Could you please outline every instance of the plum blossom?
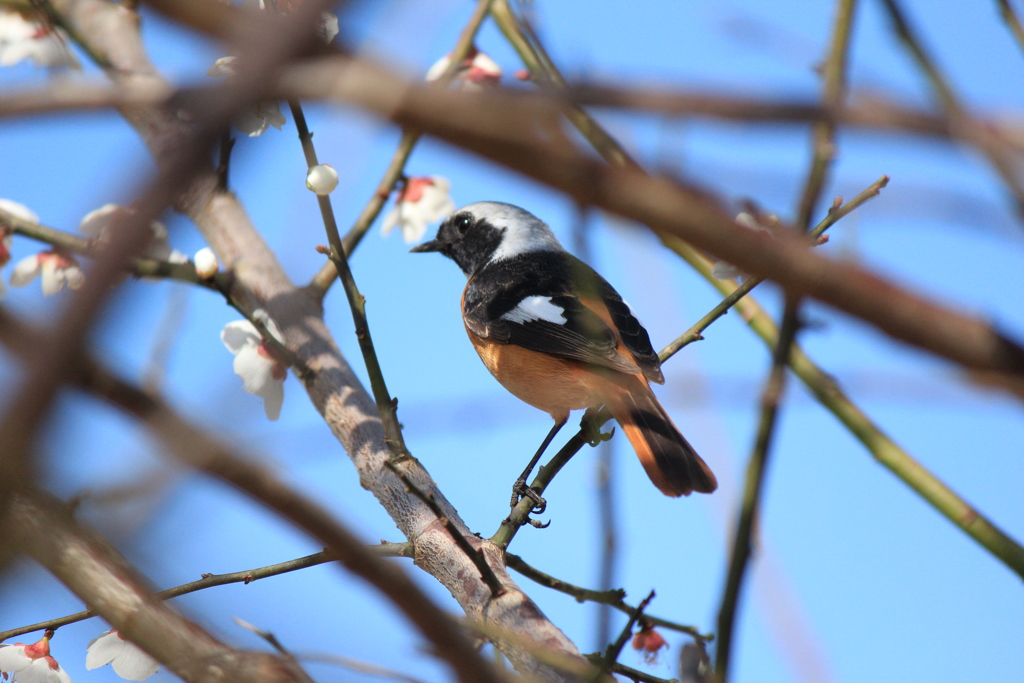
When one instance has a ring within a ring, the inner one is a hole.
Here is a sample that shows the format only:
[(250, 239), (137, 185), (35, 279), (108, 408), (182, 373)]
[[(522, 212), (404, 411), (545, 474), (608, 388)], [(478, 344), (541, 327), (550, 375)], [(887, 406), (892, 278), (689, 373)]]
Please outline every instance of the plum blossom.
[[(243, 387), (246, 392), (259, 396), (263, 399), (266, 416), (273, 421), (279, 418), (283, 400), (283, 383), (287, 373), (286, 366), (274, 358), (273, 354), (255, 326), (247, 320), (230, 322), (221, 331), (221, 340), (229, 351), (235, 355), (233, 367), (235, 372), (243, 381)], [(260, 320), (275, 339), (283, 344), (283, 338), (277, 326), (264, 310), (258, 309), (253, 312), (253, 318)]]
[(636, 650), (640, 651), (646, 663), (651, 664), (656, 663), (658, 653), (660, 649), (667, 646), (667, 642), (664, 639), (654, 628), (653, 624), (642, 619), (640, 625), (640, 629), (634, 636), (632, 640), (632, 647)]
[(306, 183), (307, 188), (314, 192), (319, 196), (325, 196), (331, 193), (338, 185), (338, 174), (332, 166), (325, 164), (320, 164), (310, 168), (307, 176)]
[[(129, 216), (135, 212), (133, 208), (109, 203), (87, 214), (80, 223), (79, 230), (82, 234), (95, 240), (102, 241), (109, 238), (109, 232), (115, 220)], [(151, 221), (150, 226), (152, 233), (152, 240), (143, 255), (148, 258), (175, 263), (187, 263), (189, 258), (183, 253), (172, 248), (169, 243), (166, 227), (160, 221)]]
[[(471, 92), (481, 91), (486, 87), (497, 86), (502, 76), (502, 71), (499, 65), (486, 54), (472, 47), (461, 64), (452, 81), (458, 89)], [(451, 62), (451, 55), (447, 54), (431, 66), (426, 75), (426, 81), (435, 81), (441, 78)]]
[(23, 287), (29, 284), (37, 277), (41, 276), (42, 291), (45, 296), (51, 296), (58, 293), (66, 286), (74, 290), (79, 289), (84, 283), (84, 275), (73, 257), (63, 254), (51, 249), (32, 255), (21, 260), (16, 264), (10, 278), (10, 284), (14, 287)]
[(86, 669), (91, 670), (110, 664), (117, 675), (124, 679), (136, 681), (144, 680), (154, 674), (159, 669), (159, 662), (154, 659), (133, 643), (124, 639), (116, 629), (110, 629), (91, 641), (87, 647)]
[[(26, 206), (17, 202), (0, 198), (0, 209), (17, 217), (35, 223), (39, 223), (39, 217)], [(0, 269), (11, 259), (12, 234), (1, 228), (0, 229)], [(5, 296), (6, 288), (2, 279), (0, 279), (0, 300)]]
[(216, 274), (219, 268), (219, 264), (215, 254), (211, 248), (206, 247), (197, 251), (193, 258), (197, 275), (202, 278), (206, 279), (212, 277)]
[[(712, 277), (721, 280), (733, 280), (746, 276), (746, 274), (734, 265), (725, 261), (719, 260), (713, 264), (712, 271)], [(769, 228), (762, 224), (751, 214), (746, 212), (742, 212), (735, 217), (736, 224), (757, 233), (763, 233), (769, 236), (771, 235)], [(768, 217), (768, 221), (778, 221), (777, 217), (773, 215)]]
[(396, 225), (401, 227), (403, 238), (406, 243), (412, 243), (421, 239), (426, 231), (427, 224), (440, 219), (455, 211), (455, 206), (450, 196), (450, 183), (446, 178), (439, 176), (409, 178), (397, 198), (394, 206), (385, 217), (382, 226), (382, 234), (387, 236)]
[(50, 654), (49, 640), (53, 637), (53, 630), (47, 630), (41, 640), (29, 646), (21, 643), (9, 644), (0, 644), (0, 675), (5, 681), (9, 674), (11, 680), (20, 683), (71, 683), (71, 679)]
[[(287, 122), (276, 101), (255, 103), (232, 122), (236, 128), (250, 137), (256, 137), (262, 135), (271, 125), (279, 130)], [(227, 56), (218, 59), (207, 72), (207, 76), (216, 78), (234, 76), (237, 72), (235, 64), (237, 56)]]
[(68, 37), (62, 30), (51, 26), (48, 22), (29, 18), (19, 10), (7, 7), (0, 7), (0, 66), (10, 66), (29, 59), (38, 67), (53, 67), (66, 66), (78, 69), (80, 65), (68, 48)]

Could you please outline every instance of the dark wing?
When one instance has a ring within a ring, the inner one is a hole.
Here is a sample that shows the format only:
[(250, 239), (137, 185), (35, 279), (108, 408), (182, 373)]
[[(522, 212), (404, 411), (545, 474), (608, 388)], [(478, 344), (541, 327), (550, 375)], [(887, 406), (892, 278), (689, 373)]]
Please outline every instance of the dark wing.
[(546, 299), (545, 309), (549, 312), (559, 308), (564, 322), (556, 322), (530, 313), (527, 307), (518, 306), (497, 318), (489, 318), (485, 306), (467, 307), (463, 317), (469, 329), (479, 336), (503, 343), (514, 344), (528, 349), (561, 357), (596, 364), (629, 374), (636, 374), (641, 368), (616, 351), (617, 341), (615, 333), (594, 313), (575, 297), (566, 295), (547, 297), (530, 297)]
[(601, 293), (602, 300), (606, 307), (623, 343), (630, 352), (645, 376), (649, 381), (659, 384), (664, 384), (664, 377), (660, 368), (660, 360), (651, 343), (648, 333), (636, 317), (630, 307), (612, 287), (607, 282), (603, 282)]

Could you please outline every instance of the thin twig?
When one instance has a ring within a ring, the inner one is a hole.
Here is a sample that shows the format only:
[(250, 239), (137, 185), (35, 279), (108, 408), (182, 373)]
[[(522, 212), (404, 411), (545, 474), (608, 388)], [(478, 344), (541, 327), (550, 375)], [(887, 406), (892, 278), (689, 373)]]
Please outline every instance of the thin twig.
[[(163, 590), (154, 594), (158, 599), (165, 600), (214, 587), (237, 583), (247, 584), (261, 579), (279, 575), (334, 561), (336, 558), (326, 551), (279, 563), (258, 568), (223, 574), (203, 574), (201, 579)], [(0, 642), (28, 633), (48, 629), (54, 629), (91, 618), (97, 615), (91, 610), (86, 610), (77, 613), (0, 632)], [(384, 557), (412, 557), (412, 549), (410, 543), (383, 543), (378, 546), (368, 546), (371, 550)]]
[[(586, 589), (553, 577), (533, 567), (517, 555), (505, 552), (506, 565), (531, 580), (541, 585), (574, 597), (579, 602), (587, 601), (609, 606), (632, 617), (638, 609), (624, 602), (625, 593), (624, 589), (596, 590)], [(648, 614), (644, 614), (644, 618), (657, 626), (689, 635), (697, 640), (706, 642), (714, 639), (714, 635), (702, 633), (695, 627), (681, 624)]]
[(387, 461), (385, 465), (396, 474), (407, 489), (428, 506), (458, 546), (474, 564), (481, 573), (481, 577), (491, 590), (493, 597), (497, 597), (506, 592), (505, 586), (501, 583), (488, 563), (482, 551), (474, 547), (460, 531), (448, 518), (432, 496), (424, 492), (412, 482), (409, 477), (391, 462)]
[[(345, 255), (349, 257), (381, 212), (395, 186), (402, 177), (406, 163), (421, 136), (420, 132), (411, 128), (405, 128), (395, 152), (375, 191), (352, 226), (341, 241)], [(463, 30), (450, 56), (450, 63), (438, 81), (438, 86), (443, 87), (449, 84), (458, 72), (464, 60), (472, 49), (475, 38), (484, 20), (490, 11), (492, 0), (480, 0)], [(322, 300), (340, 272), (330, 259), (314, 276), (307, 289), (316, 297)]]
[[(392, 399), (387, 387), (371, 336), (365, 310), (365, 298), (359, 291), (349, 266), (346, 253), (342, 245), (330, 198), (326, 195), (316, 195), (330, 247), (327, 253), (341, 279), (349, 303), (359, 345), (369, 376), (372, 393), (380, 415), (385, 435), (385, 441), (393, 460), (404, 460), (411, 457), (405, 445), (397, 415), (397, 400)], [(318, 165), (317, 156), (301, 105), (297, 100), (289, 102), (308, 168)]]
[(646, 608), (655, 597), (655, 592), (653, 589), (648, 595), (638, 606), (635, 612), (630, 617), (616, 641), (608, 646), (604, 654), (602, 662), (600, 666), (602, 671), (610, 671), (613, 666), (616, 662), (622, 650), (632, 635), (632, 631), (633, 627), (641, 616)]

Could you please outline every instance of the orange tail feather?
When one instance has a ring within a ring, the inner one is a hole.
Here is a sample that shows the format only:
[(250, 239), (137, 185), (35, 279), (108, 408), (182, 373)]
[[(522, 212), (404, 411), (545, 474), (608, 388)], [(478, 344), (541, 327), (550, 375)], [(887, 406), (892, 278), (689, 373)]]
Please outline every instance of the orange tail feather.
[(717, 488), (717, 481), (713, 473), (682, 435), (656, 397), (646, 384), (637, 378), (631, 378), (636, 386), (618, 387), (613, 398), (608, 401), (608, 408), (627, 436), (650, 479), (661, 492), (669, 496), (688, 495), (692, 492), (710, 493)]

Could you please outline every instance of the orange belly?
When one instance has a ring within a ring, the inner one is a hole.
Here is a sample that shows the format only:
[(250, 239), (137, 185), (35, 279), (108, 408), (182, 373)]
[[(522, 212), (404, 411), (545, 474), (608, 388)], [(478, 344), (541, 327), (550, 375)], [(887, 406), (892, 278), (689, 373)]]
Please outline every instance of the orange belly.
[(478, 337), (467, 329), (470, 339), (484, 364), (495, 378), (508, 390), (517, 397), (532, 406), (549, 413), (557, 420), (565, 418), (571, 410), (600, 406), (604, 401), (583, 381), (587, 374), (580, 362), (556, 357), (511, 344), (502, 344)]

